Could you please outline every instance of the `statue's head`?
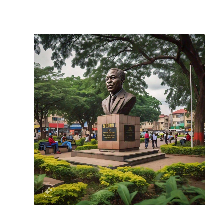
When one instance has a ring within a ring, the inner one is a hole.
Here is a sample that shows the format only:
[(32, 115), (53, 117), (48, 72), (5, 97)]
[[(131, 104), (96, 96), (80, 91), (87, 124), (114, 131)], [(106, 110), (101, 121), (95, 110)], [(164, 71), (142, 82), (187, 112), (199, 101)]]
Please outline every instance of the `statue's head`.
[(125, 74), (123, 70), (116, 68), (111, 68), (108, 72), (106, 76), (106, 84), (108, 91), (112, 93), (113, 94), (114, 94), (120, 91), (122, 88), (123, 83), (125, 79)]

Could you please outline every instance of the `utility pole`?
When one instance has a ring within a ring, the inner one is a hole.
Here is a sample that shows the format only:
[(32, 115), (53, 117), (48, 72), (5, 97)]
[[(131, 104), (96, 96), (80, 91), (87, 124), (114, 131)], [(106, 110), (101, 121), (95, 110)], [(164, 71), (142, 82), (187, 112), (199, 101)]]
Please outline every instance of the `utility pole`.
[(192, 87), (191, 74), (191, 62), (190, 64), (190, 84), (191, 98), (191, 146), (193, 149), (193, 138), (192, 125)]

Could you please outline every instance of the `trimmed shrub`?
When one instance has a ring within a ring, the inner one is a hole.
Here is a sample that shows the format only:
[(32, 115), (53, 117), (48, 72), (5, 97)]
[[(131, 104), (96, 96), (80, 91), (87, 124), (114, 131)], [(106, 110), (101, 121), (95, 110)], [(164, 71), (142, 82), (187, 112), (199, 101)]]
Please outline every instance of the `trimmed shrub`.
[(87, 150), (94, 149), (98, 149), (98, 145), (84, 145), (82, 146), (77, 146), (75, 150)]
[(197, 155), (204, 156), (205, 154), (205, 146), (197, 146), (192, 148), (190, 147), (176, 146), (172, 146), (175, 144), (173, 143), (172, 143), (168, 145), (161, 145), (160, 148), (163, 153), (170, 154), (176, 154), (193, 155)]
[(108, 168), (100, 167), (100, 175), (101, 175), (100, 179), (100, 183), (103, 185), (108, 186), (116, 184), (114, 183), (125, 182), (132, 182), (135, 186), (136, 190), (143, 193), (144, 192), (147, 190), (148, 184), (144, 178), (140, 176), (136, 175), (129, 171), (124, 173), (121, 171), (114, 169), (116, 170), (112, 170)]
[(75, 168), (75, 174), (76, 174), (78, 178), (85, 179), (90, 179), (95, 180), (95, 179), (99, 180), (99, 172), (97, 167), (95, 167), (87, 165), (77, 165)]
[(81, 139), (75, 141), (77, 146), (83, 146), (85, 141), (85, 138), (81, 138)]
[(97, 140), (95, 139), (91, 139), (91, 143), (92, 145), (96, 145), (97, 144)]
[(84, 165), (71, 166), (69, 165), (71, 164), (64, 160), (58, 160), (56, 159), (52, 156), (47, 156), (39, 154), (34, 154), (34, 168), (40, 172), (42, 173), (46, 173), (46, 175), (56, 179), (59, 179), (69, 183), (77, 179), (77, 180), (81, 179), (82, 180), (86, 179), (91, 180), (89, 179), (95, 180), (99, 180), (99, 172), (97, 168), (92, 166)]
[(171, 176), (175, 176), (178, 175), (182, 177), (183, 176), (192, 177), (196, 179), (205, 179), (205, 162), (200, 163), (196, 162), (197, 163), (185, 163), (187, 164), (181, 163), (175, 163), (169, 166), (165, 166), (165, 167), (158, 171), (157, 170), (157, 174), (160, 173), (162, 173), (162, 179), (167, 179)]
[(39, 143), (34, 143), (34, 149), (38, 149), (39, 147)]
[(124, 172), (122, 173), (129, 172), (129, 171), (136, 175), (138, 175), (144, 178), (145, 178), (148, 183), (152, 183), (154, 179), (156, 176), (156, 174), (154, 170), (149, 168), (141, 167), (117, 167), (117, 170)]
[(81, 182), (77, 183), (71, 184), (64, 184), (54, 188), (49, 189), (45, 192), (40, 194), (34, 195), (34, 204), (37, 205), (37, 204), (42, 205), (48, 205), (55, 204), (68, 205), (68, 204), (72, 205), (76, 205), (81, 199), (84, 196), (87, 185)]
[(140, 138), (140, 143), (144, 143), (145, 142), (145, 138)]

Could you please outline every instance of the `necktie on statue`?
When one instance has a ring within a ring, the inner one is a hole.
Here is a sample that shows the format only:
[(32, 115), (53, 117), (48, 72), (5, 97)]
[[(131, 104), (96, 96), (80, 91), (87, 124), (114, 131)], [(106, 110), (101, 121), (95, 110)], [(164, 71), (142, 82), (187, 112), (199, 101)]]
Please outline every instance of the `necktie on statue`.
[(110, 103), (110, 112), (112, 107), (112, 106), (116, 98), (116, 96), (114, 94), (111, 98)]

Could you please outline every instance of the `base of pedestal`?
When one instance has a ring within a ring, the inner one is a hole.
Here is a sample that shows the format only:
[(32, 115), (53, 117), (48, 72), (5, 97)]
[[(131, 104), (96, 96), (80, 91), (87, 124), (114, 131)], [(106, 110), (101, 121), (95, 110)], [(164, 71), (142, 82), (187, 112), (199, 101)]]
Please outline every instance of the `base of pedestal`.
[(118, 149), (99, 149), (100, 152), (112, 152), (112, 151), (113, 150), (113, 152), (115, 151), (122, 152), (126, 152), (139, 150), (139, 147), (134, 147), (136, 148), (131, 148), (119, 149), (118, 151)]

